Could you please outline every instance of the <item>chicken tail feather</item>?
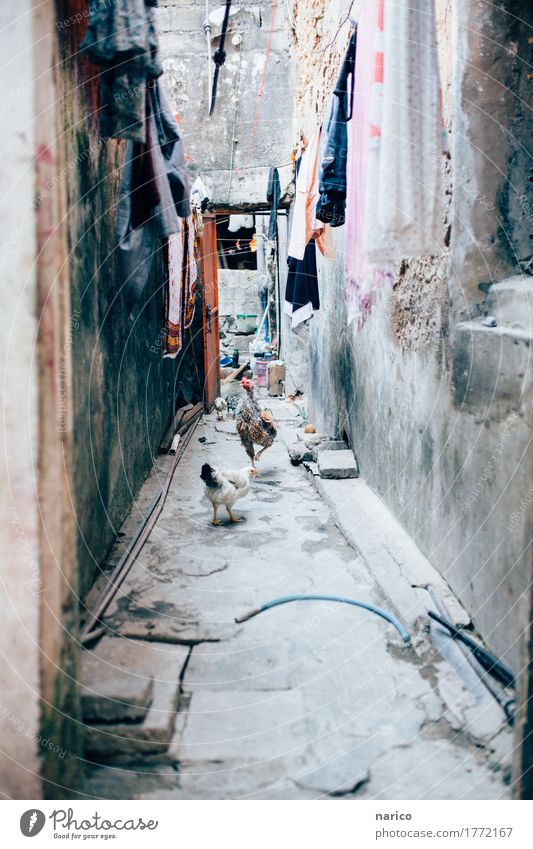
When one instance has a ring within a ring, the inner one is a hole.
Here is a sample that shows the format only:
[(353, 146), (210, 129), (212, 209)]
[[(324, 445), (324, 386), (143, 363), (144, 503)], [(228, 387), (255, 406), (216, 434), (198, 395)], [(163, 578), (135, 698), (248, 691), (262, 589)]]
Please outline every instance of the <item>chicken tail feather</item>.
[(201, 470), (200, 476), (203, 481), (208, 488), (219, 488), (220, 484), (214, 476), (214, 469), (208, 463), (204, 463)]

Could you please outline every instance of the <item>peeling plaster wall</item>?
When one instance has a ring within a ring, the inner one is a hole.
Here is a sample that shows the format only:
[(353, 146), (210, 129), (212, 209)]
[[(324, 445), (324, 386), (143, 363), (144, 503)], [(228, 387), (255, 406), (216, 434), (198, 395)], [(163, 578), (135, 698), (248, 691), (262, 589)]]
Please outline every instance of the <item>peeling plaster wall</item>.
[[(522, 155), (527, 126), (523, 103), (528, 26), (519, 26), (511, 11), (526, 13), (525, 3), (503, 11), (502, 4), (440, 0), (436, 4), (445, 117), (452, 137), (451, 156), (444, 162), (448, 212), (442, 228), (446, 246), (440, 256), (399, 263), (393, 286), (384, 291), (361, 333), (347, 326), (343, 294), (343, 228), (335, 230), (336, 262), (320, 262), (321, 311), (311, 322), (308, 346), (310, 417), (320, 429), (348, 435), (366, 480), (384, 499), (464, 603), (488, 644), (518, 669), (519, 640), (526, 621), (527, 570), (523, 556), (525, 519), (531, 497), (524, 459), (530, 432), (526, 400), (532, 387), (528, 339), (474, 334), (459, 320), (487, 313), (485, 281), (500, 280), (524, 267), (527, 261), (525, 230), (527, 176)], [(330, 93), (349, 37), (349, 26), (339, 27), (351, 4), (346, 0), (297, 0), (295, 51), (298, 64), (296, 132), (308, 137), (325, 115)]]
[[(213, 116), (209, 118), (208, 66), (206, 36), (203, 27), (205, 16), (205, 0), (161, 0), (158, 11), (162, 53), (171, 100), (181, 118), (184, 141), (193, 174), (201, 174), (213, 206), (240, 208), (265, 206), (269, 166), (278, 165), (283, 194), (291, 187), (293, 168), (290, 156), (292, 148), (292, 107), (294, 72), (289, 53), (289, 29), (285, 2), (268, 3), (260, 2), (232, 3), (236, 14), (231, 16), (225, 47), (227, 58), (220, 71), (216, 108)], [(220, 27), (212, 26), (212, 50), (218, 46)], [(272, 21), (272, 37), (266, 70), (265, 61)], [(225, 4), (210, 1), (211, 12)], [(241, 40), (235, 45), (233, 38)]]

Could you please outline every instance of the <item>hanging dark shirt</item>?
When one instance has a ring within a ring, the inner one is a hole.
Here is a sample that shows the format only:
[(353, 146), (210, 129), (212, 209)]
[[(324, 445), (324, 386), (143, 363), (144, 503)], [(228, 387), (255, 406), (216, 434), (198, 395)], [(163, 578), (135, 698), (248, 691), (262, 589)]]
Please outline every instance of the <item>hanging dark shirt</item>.
[(277, 167), (271, 167), (269, 172), (267, 193), (266, 198), (270, 205), (270, 214), (268, 236), (268, 240), (274, 240), (277, 235), (277, 217), (279, 204), (281, 193), (279, 174)]
[(323, 133), (323, 145), (319, 176), (319, 196), (316, 213), (318, 220), (327, 223), (332, 227), (340, 226), (345, 223), (346, 190), (347, 135), (347, 122), (352, 118), (353, 94), (353, 87), (356, 47), (356, 31), (353, 32), (334, 92), (328, 120)]

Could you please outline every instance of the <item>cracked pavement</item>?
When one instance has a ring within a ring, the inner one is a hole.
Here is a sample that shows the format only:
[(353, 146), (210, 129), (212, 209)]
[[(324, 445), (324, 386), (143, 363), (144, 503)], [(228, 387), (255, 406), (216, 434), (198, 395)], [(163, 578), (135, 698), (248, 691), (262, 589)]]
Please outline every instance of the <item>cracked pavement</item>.
[[(509, 738), (503, 731), (489, 744), (466, 732), (439, 682), (452, 680), (462, 699), (462, 683), (428, 642), (423, 653), (404, 646), (392, 626), (362, 609), (322, 602), (284, 605), (237, 626), (233, 618), (260, 603), (279, 596), (312, 592), (345, 595), (391, 609), (391, 604), (337, 526), (333, 509), (323, 501), (302, 468), (291, 467), (281, 436), (264, 454), (250, 494), (235, 505), (244, 522), (213, 527), (199, 472), (204, 461), (227, 468), (241, 468), (248, 462), (231, 420), (221, 423), (208, 415), (199, 425), (175, 474), (165, 508), (149, 540), (108, 611), (105, 621), (112, 634), (130, 640), (133, 657), (137, 640), (150, 641), (155, 652), (154, 677), (165, 674), (167, 652), (180, 659), (179, 705), (171, 743), (166, 754), (94, 763), (88, 767), (85, 794), (102, 798), (232, 799), (506, 799), (508, 772), (503, 754)], [(268, 402), (288, 435), (299, 424), (292, 404)]]

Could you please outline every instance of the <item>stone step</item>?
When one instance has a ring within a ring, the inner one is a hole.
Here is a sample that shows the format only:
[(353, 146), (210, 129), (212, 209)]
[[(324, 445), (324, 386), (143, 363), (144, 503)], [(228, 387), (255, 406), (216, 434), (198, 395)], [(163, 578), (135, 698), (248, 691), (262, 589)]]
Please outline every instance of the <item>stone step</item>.
[(82, 714), (84, 722), (117, 722), (121, 721), (140, 722), (145, 716), (153, 699), (153, 676), (140, 678), (124, 671), (114, 669), (91, 653), (84, 653), (82, 672), (83, 683), (81, 692)]
[(357, 478), (359, 473), (356, 459), (353, 451), (349, 449), (341, 450), (321, 450), (317, 455), (318, 470), (321, 478), (330, 479), (340, 479)]
[(465, 410), (481, 411), (484, 407), (491, 407), (491, 417), (497, 417), (518, 409), (527, 400), (531, 381), (530, 335), (528, 331), (513, 328), (499, 324), (495, 327), (484, 326), (482, 318), (471, 321), (461, 322), (455, 326), (453, 350), (453, 387), (455, 404)]
[(533, 277), (522, 275), (517, 275), (492, 285), (488, 292), (486, 303), (489, 315), (494, 315), (499, 325), (504, 325), (510, 328), (526, 331), (530, 336), (533, 332)]
[[(93, 652), (88, 652), (82, 667), (90, 677), (83, 680), (84, 698), (90, 700), (84, 704), (85, 737), (85, 752), (90, 758), (101, 757), (105, 759), (117, 756), (128, 757), (140, 754), (160, 754), (167, 750), (173, 733), (180, 692), (180, 676), (187, 658), (187, 650), (179, 646), (113, 637), (104, 637)], [(117, 683), (113, 688), (113, 674)]]

